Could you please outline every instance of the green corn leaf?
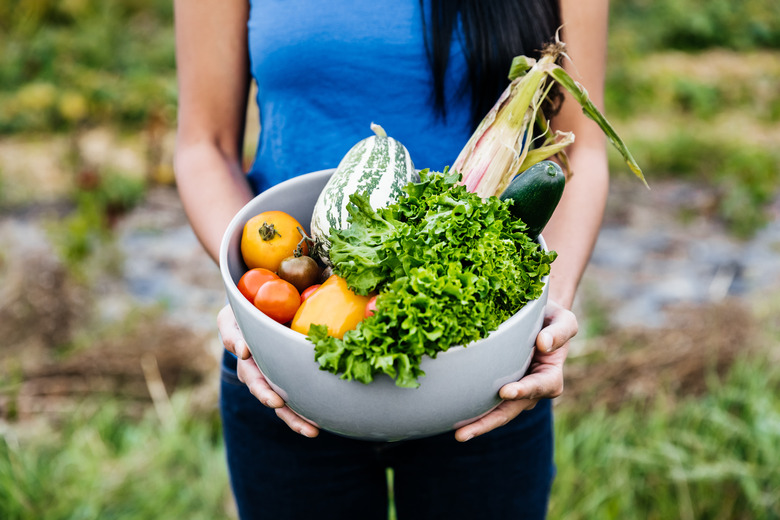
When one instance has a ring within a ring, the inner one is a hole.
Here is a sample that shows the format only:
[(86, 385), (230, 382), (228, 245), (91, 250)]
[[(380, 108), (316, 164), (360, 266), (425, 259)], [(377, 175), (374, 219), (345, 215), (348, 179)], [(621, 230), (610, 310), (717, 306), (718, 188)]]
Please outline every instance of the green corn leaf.
[[(555, 153), (537, 161), (538, 162), (555, 155), (560, 163), (563, 170), (568, 177), (571, 173), (568, 157), (565, 147), (573, 143), (575, 137), (572, 132), (553, 131), (547, 119), (542, 112), (538, 112), (536, 122), (537, 128), (541, 130), (541, 134), (545, 139), (542, 146), (548, 146), (560, 140), (567, 143), (564, 147)], [(524, 170), (536, 163), (527, 164), (525, 160), (520, 171)]]
[(553, 141), (549, 144), (545, 143), (544, 145), (529, 150), (527, 153), (519, 170), (521, 173), (535, 164), (551, 157), (564, 151), (564, 149), (574, 142), (574, 134), (570, 132), (558, 132), (559, 139)]
[(597, 123), (612, 144), (621, 154), (629, 167), (640, 180), (649, 188), (641, 170), (626, 145), (605, 117), (590, 100), (586, 91), (576, 82), (571, 77), (563, 68), (556, 66), (549, 69), (548, 73), (552, 78), (572, 94), (576, 100), (582, 107), (585, 114)]
[(509, 80), (513, 81), (518, 78), (525, 75), (536, 63), (535, 59), (520, 55), (513, 58), (508, 76)]

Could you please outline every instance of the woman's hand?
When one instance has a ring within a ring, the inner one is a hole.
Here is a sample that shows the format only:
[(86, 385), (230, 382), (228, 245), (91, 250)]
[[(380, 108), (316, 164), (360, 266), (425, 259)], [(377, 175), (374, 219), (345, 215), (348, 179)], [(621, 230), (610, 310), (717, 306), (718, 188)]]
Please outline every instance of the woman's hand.
[(545, 309), (544, 326), (536, 337), (536, 347), (529, 371), (523, 378), (516, 382), (505, 385), (500, 389), (499, 394), (504, 401), (488, 414), (476, 421), (457, 430), (454, 435), (458, 441), (465, 441), (504, 425), (519, 415), (522, 411), (532, 409), (540, 399), (557, 397), (563, 392), (563, 366), (568, 353), (568, 341), (578, 333), (578, 325), (575, 314), (553, 301), (549, 301)]
[(307, 437), (315, 437), (319, 434), (319, 430), (316, 426), (302, 418), (286, 405), (281, 397), (273, 390), (253, 359), (248, 346), (239, 328), (232, 310), (228, 304), (218, 314), (217, 322), (220, 335), (225, 348), (237, 356), (237, 372), (239, 380), (246, 384), (251, 393), (264, 405), (275, 410), (277, 416), (281, 419), (293, 430)]

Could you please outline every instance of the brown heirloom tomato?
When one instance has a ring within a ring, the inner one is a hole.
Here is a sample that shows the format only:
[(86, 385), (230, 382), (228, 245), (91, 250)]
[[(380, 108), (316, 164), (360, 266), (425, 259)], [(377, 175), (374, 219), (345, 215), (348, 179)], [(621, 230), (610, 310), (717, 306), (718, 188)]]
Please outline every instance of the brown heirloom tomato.
[(297, 256), (293, 255), (282, 260), (279, 266), (278, 273), (279, 277), (291, 283), (301, 292), (305, 291), (309, 287), (319, 282), (322, 270), (314, 259), (306, 255)]

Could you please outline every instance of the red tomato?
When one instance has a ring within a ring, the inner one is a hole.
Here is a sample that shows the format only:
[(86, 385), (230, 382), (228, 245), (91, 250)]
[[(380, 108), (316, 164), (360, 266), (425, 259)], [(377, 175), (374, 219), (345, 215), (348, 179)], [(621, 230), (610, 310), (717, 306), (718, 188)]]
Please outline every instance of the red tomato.
[(308, 297), (312, 295), (320, 286), (322, 284), (317, 284), (310, 286), (304, 290), (301, 294), (301, 302), (305, 301)]
[(274, 279), (262, 284), (257, 293), (254, 299), (254, 305), (265, 314), (279, 323), (286, 323), (292, 320), (296, 313), (301, 303), (301, 296), (297, 289), (290, 283), (281, 279)]
[(273, 272), (264, 268), (255, 268), (246, 272), (240, 279), (237, 285), (239, 290), (250, 302), (254, 302), (255, 296), (262, 285), (268, 281), (280, 278)]
[(378, 296), (374, 295), (368, 301), (365, 308), (365, 317), (367, 318), (371, 316), (375, 313), (376, 309), (376, 301), (377, 297)]

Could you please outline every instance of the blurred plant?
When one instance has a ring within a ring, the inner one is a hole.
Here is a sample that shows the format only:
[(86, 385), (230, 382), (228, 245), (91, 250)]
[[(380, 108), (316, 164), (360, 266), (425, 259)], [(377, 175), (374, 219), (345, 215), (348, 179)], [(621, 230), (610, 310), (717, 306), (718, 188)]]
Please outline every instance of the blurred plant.
[(151, 111), (163, 112), (172, 122), (176, 101), (174, 45), (171, 2), (159, 0), (126, 0), (118, 2), (101, 2), (97, 0), (23, 0), (17, 3), (3, 2), (0, 6), (0, 53), (4, 58), (0, 63), (0, 133), (69, 129), (80, 123), (94, 124), (117, 123), (131, 127), (143, 125)]
[(659, 0), (655, 1), (641, 0), (627, 0), (613, 3), (611, 8), (612, 32), (626, 33), (632, 41), (634, 46), (644, 53), (664, 49), (697, 50), (715, 47), (723, 47), (738, 50), (761, 48), (780, 48), (780, 4), (774, 0), (744, 0), (738, 3), (727, 0)]
[[(728, 140), (693, 131), (680, 124), (677, 130), (658, 136), (649, 135), (626, 139), (636, 151), (636, 159), (656, 176), (680, 178), (710, 184), (716, 191), (716, 213), (737, 237), (748, 238), (764, 226), (770, 217), (768, 207), (777, 195), (780, 184), (780, 151), (736, 138)], [(620, 158), (611, 156), (610, 161), (617, 168), (622, 167)]]
[[(644, 337), (649, 343), (638, 345), (617, 344), (618, 354), (631, 362), (625, 365), (627, 388), (617, 388), (599, 380), (593, 380), (619, 405), (615, 408), (597, 405), (582, 406), (589, 396), (580, 394), (569, 401), (565, 392), (556, 408), (556, 460), (560, 461), (551, 499), (551, 518), (573, 520), (599, 518), (628, 520), (639, 519), (749, 518), (757, 520), (772, 520), (780, 517), (780, 503), (777, 499), (780, 480), (780, 403), (776, 397), (780, 387), (780, 366), (772, 349), (778, 337), (777, 320), (769, 322), (756, 313), (754, 327), (756, 348), (731, 347), (732, 359), (724, 373), (716, 370), (717, 361), (712, 354), (701, 354), (699, 370), (703, 372), (704, 393), (694, 393), (691, 388), (677, 380), (677, 367), (669, 365), (665, 373), (652, 374), (654, 350), (663, 344), (657, 331)], [(594, 357), (572, 357), (570, 371), (581, 368), (584, 394), (594, 387), (586, 379), (603, 375), (597, 368), (612, 365), (612, 373), (619, 374), (620, 366), (614, 358), (595, 357), (600, 348), (594, 348)], [(647, 373), (650, 380), (668, 380), (669, 388), (662, 384), (649, 385), (628, 378)], [(726, 328), (734, 324), (723, 323), (711, 333), (733, 335)], [(769, 318), (777, 317), (777, 301), (775, 296)], [(665, 339), (672, 344), (680, 332), (672, 331)], [(692, 349), (697, 352), (703, 343), (692, 341)], [(625, 349), (634, 349), (634, 356), (625, 355)], [(637, 356), (643, 348), (645, 357)]]
[[(778, 194), (780, 183), (780, 154), (773, 139), (780, 116), (780, 63), (778, 50), (756, 50), (748, 52), (731, 52), (720, 49), (692, 52), (666, 51), (645, 55), (632, 46), (636, 44), (628, 33), (618, 31), (611, 39), (612, 58), (606, 91), (607, 112), (623, 130), (625, 139), (644, 168), (657, 178), (668, 176), (709, 184), (716, 193), (716, 213), (736, 236), (749, 237), (767, 223), (769, 206)], [(618, 156), (610, 156), (614, 169), (622, 168)]]
[(126, 418), (118, 401), (107, 400), (86, 402), (54, 432), (44, 428), (18, 438), (9, 433), (0, 437), (0, 518), (6, 520), (45, 519), (49, 520), (115, 518), (130, 520), (145, 520), (149, 518), (176, 518), (199, 519), (228, 518), (229, 488), (224, 463), (224, 452), (217, 413), (193, 413), (189, 392), (183, 391), (172, 396), (171, 405), (176, 418), (165, 428), (151, 412), (140, 422)]
[(714, 50), (694, 53), (666, 52), (646, 56), (618, 51), (612, 54), (606, 88), (606, 103), (610, 113), (622, 118), (633, 118), (649, 113), (660, 115), (688, 115), (695, 120), (711, 120), (724, 113), (746, 113), (758, 122), (775, 123), (780, 119), (780, 90), (776, 88), (780, 80), (780, 62), (777, 58), (778, 51), (768, 51), (737, 53)]
[(0, 211), (4, 209), (7, 203), (8, 197), (6, 185), (7, 181), (2, 168), (0, 168)]
[(581, 329), (578, 335), (578, 339), (586, 339), (596, 338), (609, 332), (614, 328), (611, 318), (613, 311), (608, 302), (602, 297), (598, 287), (590, 285), (586, 279), (579, 291), (581, 295), (579, 299), (581, 307)]
[(64, 262), (74, 274), (84, 278), (89, 265), (87, 261), (102, 249), (108, 249), (113, 240), (113, 228), (119, 218), (142, 201), (146, 193), (146, 185), (145, 180), (111, 172), (101, 174), (91, 169), (84, 169), (77, 174), (76, 189), (73, 195), (74, 209), (68, 216), (50, 225), (49, 232), (53, 242)]

